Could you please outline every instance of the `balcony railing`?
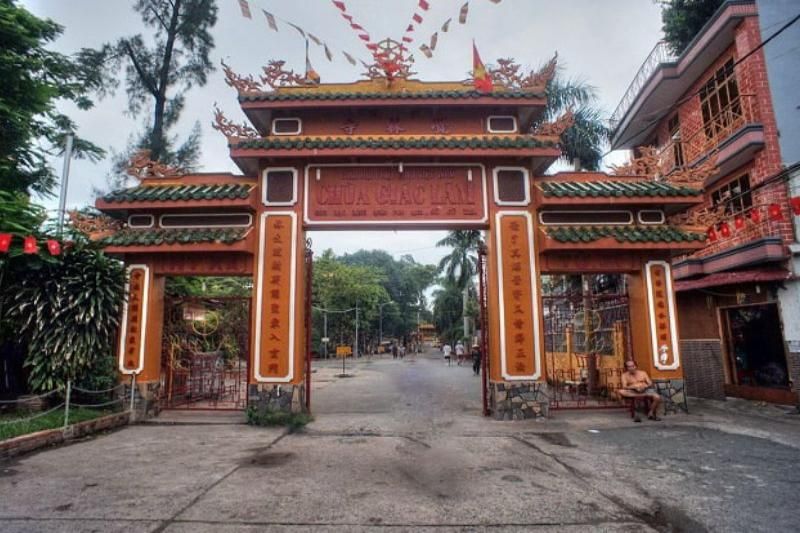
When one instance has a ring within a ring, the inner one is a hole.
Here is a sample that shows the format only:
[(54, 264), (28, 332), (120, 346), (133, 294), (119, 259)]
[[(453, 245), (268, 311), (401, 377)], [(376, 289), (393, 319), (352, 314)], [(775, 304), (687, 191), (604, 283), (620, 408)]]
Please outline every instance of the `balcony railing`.
[(673, 54), (669, 47), (665, 41), (659, 41), (647, 57), (629, 86), (611, 117), (610, 122), (612, 129), (616, 129), (625, 115), (628, 111), (643, 87), (655, 70), (663, 63), (671, 63), (677, 61), (677, 56)]
[(748, 124), (752, 124), (758, 121), (755, 95), (739, 95), (706, 122), (699, 117), (687, 124), (681, 124), (680, 134), (658, 149), (660, 174), (666, 176), (675, 169), (697, 163), (700, 158), (717, 153), (720, 145), (726, 141), (735, 133)]

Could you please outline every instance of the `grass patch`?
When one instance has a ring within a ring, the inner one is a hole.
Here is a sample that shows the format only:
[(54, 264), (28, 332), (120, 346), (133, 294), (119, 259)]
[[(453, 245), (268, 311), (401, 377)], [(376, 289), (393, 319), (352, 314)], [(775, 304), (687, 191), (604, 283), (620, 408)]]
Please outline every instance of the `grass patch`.
[[(27, 417), (35, 416), (38, 412), (30, 412), (6, 414), (0, 415), (0, 441), (39, 431), (64, 427), (64, 408), (62, 408), (30, 420), (23, 420)], [(69, 417), (69, 423), (73, 424), (93, 419), (110, 414), (114, 411), (106, 409), (95, 409), (76, 407), (71, 407)], [(15, 419), (23, 419), (15, 423)]]
[(263, 426), (279, 426), (288, 427), (291, 431), (301, 429), (314, 419), (310, 414), (300, 413), (294, 413), (264, 409), (260, 409), (251, 405), (246, 411), (246, 417), (248, 425)]

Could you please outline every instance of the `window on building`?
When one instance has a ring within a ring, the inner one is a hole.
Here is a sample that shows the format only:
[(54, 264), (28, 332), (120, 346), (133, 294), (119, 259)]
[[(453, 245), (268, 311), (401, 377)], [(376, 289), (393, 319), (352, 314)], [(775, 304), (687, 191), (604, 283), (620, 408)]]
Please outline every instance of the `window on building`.
[(684, 165), (684, 154), (680, 131), (680, 124), (678, 115), (676, 113), (668, 122), (669, 140), (667, 141), (672, 143), (673, 166), (680, 167)]
[(713, 207), (724, 206), (726, 214), (737, 214), (745, 211), (752, 207), (752, 198), (749, 180), (749, 176), (745, 174), (734, 179), (722, 186), (712, 192), (711, 197)]
[(515, 116), (489, 116), (487, 120), (487, 128), (489, 133), (517, 133), (517, 122)]
[(735, 76), (733, 59), (731, 58), (719, 69), (715, 73), (701, 89), (700, 94), (701, 109), (705, 132), (708, 138), (713, 139), (731, 130), (740, 120), (742, 116), (742, 111), (737, 80)]
[(288, 168), (268, 168), (264, 171), (263, 194), (263, 201), (265, 205), (274, 205), (281, 206), (294, 205), (297, 198), (297, 169)]
[(272, 131), (273, 135), (299, 135), (302, 130), (302, 121), (298, 118), (275, 118), (272, 123)]

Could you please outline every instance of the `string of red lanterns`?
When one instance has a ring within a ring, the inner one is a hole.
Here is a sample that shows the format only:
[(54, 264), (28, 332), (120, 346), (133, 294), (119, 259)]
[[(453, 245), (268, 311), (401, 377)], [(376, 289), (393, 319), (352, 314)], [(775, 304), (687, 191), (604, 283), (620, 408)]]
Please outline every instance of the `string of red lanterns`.
[[(733, 229), (727, 220), (715, 224), (708, 228), (706, 233), (707, 237), (710, 242), (715, 242), (720, 238), (728, 238), (733, 234), (733, 230), (740, 231), (746, 228), (748, 219), (753, 224), (759, 224), (763, 219), (761, 209), (766, 207), (767, 216), (769, 220), (778, 222), (786, 220), (780, 204), (776, 203), (771, 203), (765, 206), (754, 206), (746, 214), (742, 213), (738, 214), (733, 217)], [(790, 205), (794, 215), (800, 216), (800, 197), (795, 197), (790, 199)]]
[[(22, 250), (24, 254), (37, 254), (39, 251), (39, 244), (35, 236), (28, 236), (23, 237)], [(10, 250), (12, 242), (16, 235), (9, 233), (0, 233), (0, 253), (8, 253)], [(54, 239), (46, 239), (45, 243), (48, 251), (51, 256), (57, 256), (61, 254), (62, 246), (60, 242)]]

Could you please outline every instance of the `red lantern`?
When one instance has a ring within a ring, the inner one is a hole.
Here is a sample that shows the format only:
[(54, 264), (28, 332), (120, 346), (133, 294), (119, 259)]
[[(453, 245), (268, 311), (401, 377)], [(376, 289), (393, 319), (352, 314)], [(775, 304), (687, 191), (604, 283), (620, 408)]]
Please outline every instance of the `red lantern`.
[(24, 254), (34, 254), (38, 252), (38, 246), (35, 237), (31, 236), (24, 237), (23, 250)]
[(47, 247), (50, 255), (55, 256), (60, 255), (61, 251), (61, 244), (57, 240), (49, 239), (47, 241)]
[(720, 231), (720, 234), (725, 238), (730, 237), (731, 233), (730, 227), (729, 226), (727, 222), (722, 222), (719, 227)]
[(761, 220), (761, 214), (758, 208), (753, 208), (750, 212), (750, 217), (752, 222), (755, 223), (759, 223)]
[(743, 216), (741, 215), (737, 215), (734, 220), (734, 225), (736, 229), (737, 230), (741, 230), (745, 228), (745, 220)]
[(791, 197), (790, 202), (792, 209), (794, 215), (800, 216), (800, 196), (796, 197)]
[(11, 243), (12, 235), (9, 233), (0, 233), (0, 252), (8, 252)]
[(707, 230), (707, 236), (709, 241), (714, 242), (718, 239), (716, 232), (713, 227), (712, 227)]
[(780, 205), (776, 203), (768, 205), (768, 212), (770, 219), (779, 221), (784, 219), (783, 214)]

